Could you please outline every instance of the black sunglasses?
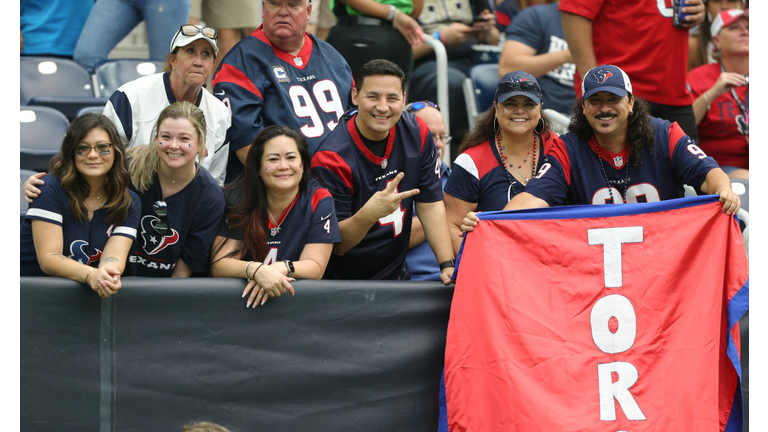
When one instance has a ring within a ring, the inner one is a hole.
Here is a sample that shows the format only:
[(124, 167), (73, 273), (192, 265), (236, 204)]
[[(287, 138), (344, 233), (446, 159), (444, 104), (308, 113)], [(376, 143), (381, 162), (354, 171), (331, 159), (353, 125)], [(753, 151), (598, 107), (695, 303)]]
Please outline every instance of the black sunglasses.
[(497, 91), (499, 94), (503, 93), (507, 93), (519, 90), (521, 91), (528, 92), (536, 91), (541, 92), (541, 90), (537, 84), (531, 81), (520, 81), (518, 82), (501, 82), (498, 84)]
[(155, 215), (159, 220), (153, 227), (155, 231), (159, 234), (164, 236), (169, 230), (167, 219), (167, 204), (163, 201), (156, 201), (153, 205), (153, 211)]
[(435, 103), (430, 101), (420, 101), (409, 103), (404, 109), (405, 112), (412, 113), (420, 110), (428, 106), (437, 109), (439, 112), (440, 110), (439, 106)]

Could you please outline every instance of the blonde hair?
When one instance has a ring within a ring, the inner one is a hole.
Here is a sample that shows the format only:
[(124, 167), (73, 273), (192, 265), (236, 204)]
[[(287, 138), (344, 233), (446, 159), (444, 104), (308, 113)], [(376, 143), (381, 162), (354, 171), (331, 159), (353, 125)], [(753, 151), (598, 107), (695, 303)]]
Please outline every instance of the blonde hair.
[(203, 421), (199, 422), (195, 422), (189, 423), (183, 427), (182, 432), (230, 432), (229, 429), (217, 424), (210, 422), (206, 422)]
[(186, 101), (181, 101), (168, 106), (160, 114), (152, 130), (151, 141), (148, 145), (139, 145), (128, 150), (129, 161), (129, 171), (134, 188), (141, 192), (146, 192), (152, 184), (160, 166), (157, 137), (160, 125), (167, 119), (188, 119), (197, 133), (198, 143), (198, 162), (202, 163), (206, 153), (206, 123), (203, 111), (193, 104)]

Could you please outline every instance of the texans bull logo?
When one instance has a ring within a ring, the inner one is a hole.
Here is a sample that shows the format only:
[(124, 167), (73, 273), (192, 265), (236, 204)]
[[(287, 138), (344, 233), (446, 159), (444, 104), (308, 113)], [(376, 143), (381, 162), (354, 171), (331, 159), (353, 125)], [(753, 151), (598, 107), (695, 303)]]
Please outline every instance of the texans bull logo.
[(156, 224), (160, 219), (152, 215), (145, 215), (141, 221), (141, 237), (143, 242), (142, 249), (149, 255), (155, 255), (167, 247), (178, 242), (179, 238), (178, 232), (174, 229), (170, 227), (170, 233), (164, 236), (157, 233), (154, 228)]
[(598, 83), (601, 84), (605, 83), (608, 78), (612, 77), (612, 72), (600, 69), (594, 72), (594, 76)]
[(89, 243), (83, 240), (75, 240), (70, 245), (70, 253), (69, 258), (70, 258), (83, 264), (89, 265), (92, 263), (97, 262), (100, 258), (102, 253), (99, 249), (95, 249), (94, 255), (90, 255), (85, 251)]

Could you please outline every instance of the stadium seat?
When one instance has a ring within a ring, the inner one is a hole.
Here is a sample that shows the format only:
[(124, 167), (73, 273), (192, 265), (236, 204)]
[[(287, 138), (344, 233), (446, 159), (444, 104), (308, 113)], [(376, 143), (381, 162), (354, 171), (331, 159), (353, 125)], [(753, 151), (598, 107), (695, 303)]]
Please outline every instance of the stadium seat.
[(737, 179), (731, 179), (732, 189), (740, 196), (742, 208), (749, 211), (749, 180)]
[(465, 98), (468, 118), (470, 127), (473, 127), (483, 112), (492, 106), (496, 87), (499, 81), (498, 68), (498, 64), (480, 64), (473, 67), (470, 72), (470, 77), (466, 79), (463, 84), (463, 90)]
[(65, 114), (70, 121), (76, 117), (79, 109), (85, 106), (102, 105), (106, 104), (106, 98), (99, 98), (95, 97), (90, 74), (82, 67), (72, 60), (52, 57), (33, 57), (20, 57), (20, 105), (30, 105), (47, 106), (58, 110)]
[(79, 117), (87, 113), (93, 113), (102, 114), (104, 109), (104, 105), (97, 105), (95, 106), (90, 106), (81, 108), (77, 113), (77, 117)]
[(20, 168), (41, 171), (47, 171), (51, 157), (58, 153), (63, 139), (69, 126), (69, 120), (60, 112), (51, 108), (39, 106), (21, 106), (20, 111)]
[(20, 223), (24, 219), (26, 212), (28, 208), (28, 204), (24, 197), (22, 186), (24, 182), (28, 178), (32, 175), (37, 173), (35, 171), (23, 169), (20, 169)]
[(114, 91), (122, 85), (139, 77), (156, 73), (162, 71), (165, 62), (139, 59), (118, 59), (114, 60), (108, 60), (98, 65), (95, 69), (96, 94), (103, 97), (110, 97)]

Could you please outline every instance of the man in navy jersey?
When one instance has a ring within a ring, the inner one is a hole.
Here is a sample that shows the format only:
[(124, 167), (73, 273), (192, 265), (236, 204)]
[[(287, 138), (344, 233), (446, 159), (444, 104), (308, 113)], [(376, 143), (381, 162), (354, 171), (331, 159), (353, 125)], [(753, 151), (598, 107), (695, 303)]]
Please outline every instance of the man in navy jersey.
[(213, 93), (231, 109), (233, 121), (229, 130), (230, 140), (230, 158), (228, 162), (226, 182), (230, 181), (240, 173), (253, 139), (265, 127), (275, 124), (283, 124), (298, 130), (306, 137), (311, 155), (327, 134), (336, 127), (340, 118), (349, 106), (353, 80), (351, 71), (345, 60), (332, 46), (305, 32), (312, 8), (310, 0), (262, 0), (263, 24), (253, 33), (239, 42), (224, 56), (213, 80)]
[(570, 204), (594, 204), (651, 202), (684, 197), (683, 184), (687, 184), (706, 194), (719, 194), (724, 210), (729, 215), (739, 210), (740, 201), (724, 171), (689, 138), (678, 125), (649, 115), (649, 108), (646, 102), (633, 96), (630, 80), (623, 70), (614, 65), (602, 65), (590, 69), (582, 80), (582, 99), (577, 102), (575, 116), (566, 135), (550, 151), (537, 176), (530, 181), (525, 191), (511, 200), (504, 210)]
[(336, 244), (325, 274), (326, 279), (373, 279), (388, 280), (409, 278), (404, 266), (410, 236), (414, 201), (428, 241), (440, 265), (440, 280), (448, 285), (454, 269), (453, 253), (449, 236), (441, 186), (440, 163), (432, 136), (425, 122), (411, 113), (402, 113), (405, 98), (403, 71), (391, 61), (378, 59), (366, 63), (360, 70), (352, 97), (359, 110), (345, 116), (341, 123), (319, 146), (312, 160), (311, 173), (327, 186), (334, 198), (342, 241)]

